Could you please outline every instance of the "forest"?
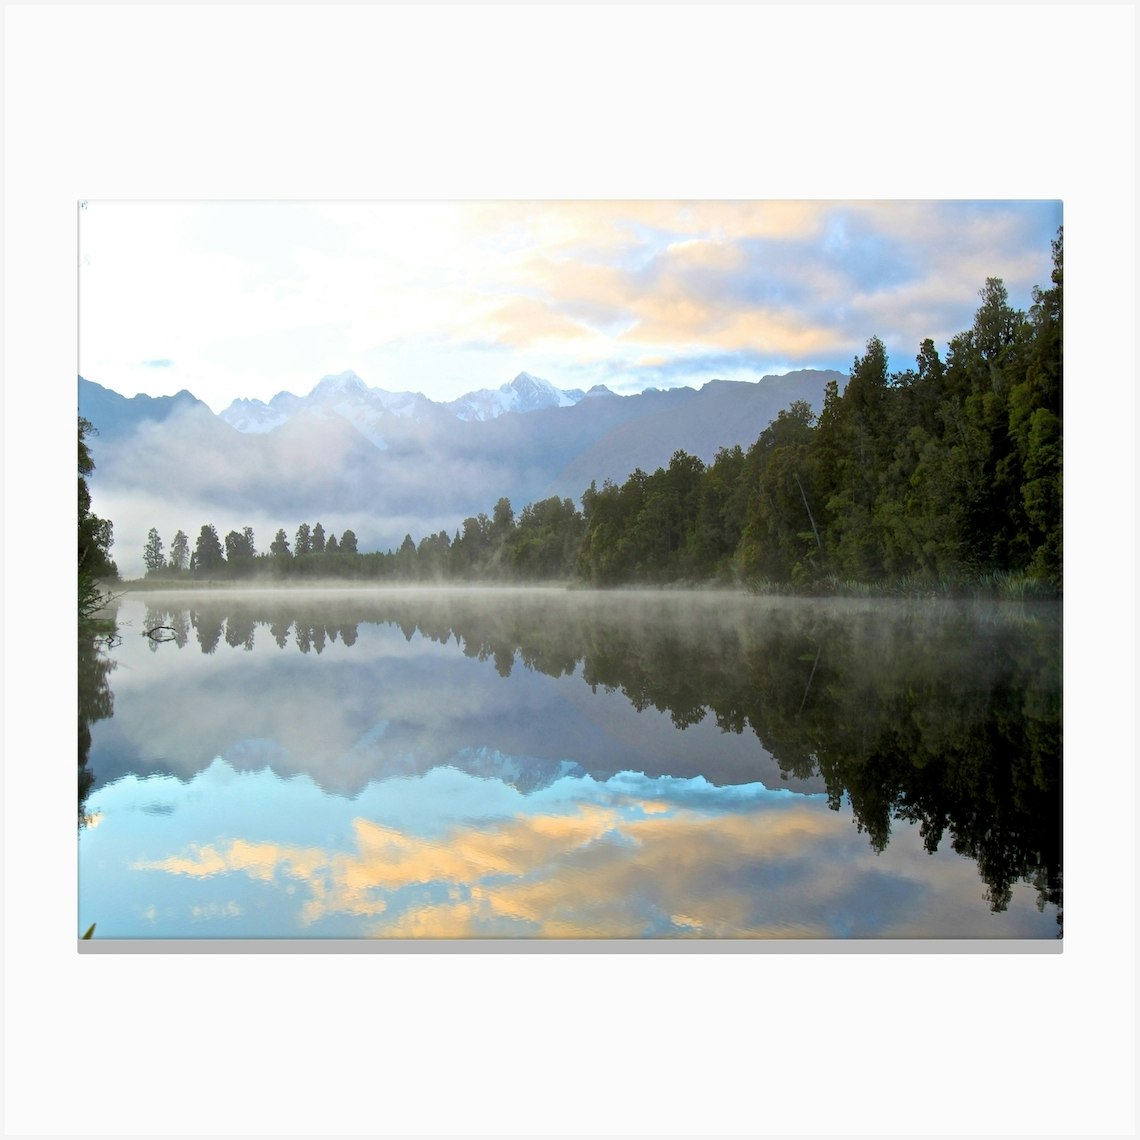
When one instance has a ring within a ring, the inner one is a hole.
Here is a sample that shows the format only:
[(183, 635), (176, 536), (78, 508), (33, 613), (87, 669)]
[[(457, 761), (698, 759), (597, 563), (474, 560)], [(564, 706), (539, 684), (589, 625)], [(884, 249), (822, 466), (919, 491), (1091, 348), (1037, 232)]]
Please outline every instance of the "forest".
[(921, 343), (913, 367), (892, 372), (883, 343), (873, 335), (853, 362), (846, 386), (830, 383), (818, 416), (805, 401), (794, 402), (748, 447), (721, 448), (711, 464), (680, 450), (652, 474), (637, 469), (620, 485), (590, 483), (579, 503), (554, 497), (527, 505), (518, 515), (506, 497), (455, 529), (404, 541), (386, 552), (360, 552), (353, 530), (327, 536), (321, 522), (300, 524), (292, 540), (280, 529), (267, 551), (257, 552), (251, 527), (220, 537), (212, 524), (202, 526), (194, 545), (180, 529), (167, 551), (153, 528), (144, 552), (147, 579), (346, 579), (370, 581), (565, 581), (597, 586), (718, 583), (832, 593), (856, 583), (888, 591), (950, 592), (991, 588), (1059, 595), (1062, 587), (1062, 364), (1063, 236), (1057, 231), (1050, 288), (1035, 288), (1028, 313), (1012, 308), (1002, 280), (986, 279), (972, 326), (950, 339), (944, 360), (929, 338)]

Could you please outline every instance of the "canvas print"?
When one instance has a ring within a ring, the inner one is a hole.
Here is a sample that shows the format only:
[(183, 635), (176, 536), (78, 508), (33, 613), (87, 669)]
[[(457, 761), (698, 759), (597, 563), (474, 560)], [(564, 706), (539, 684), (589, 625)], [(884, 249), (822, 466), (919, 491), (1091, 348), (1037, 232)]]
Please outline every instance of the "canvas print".
[(216, 942), (587, 945), (788, 940), (1058, 940), (1062, 933), (1061, 683), (1063, 218), (1061, 201), (581, 201), (171, 202), (84, 200), (78, 207), (78, 939), (125, 943)]

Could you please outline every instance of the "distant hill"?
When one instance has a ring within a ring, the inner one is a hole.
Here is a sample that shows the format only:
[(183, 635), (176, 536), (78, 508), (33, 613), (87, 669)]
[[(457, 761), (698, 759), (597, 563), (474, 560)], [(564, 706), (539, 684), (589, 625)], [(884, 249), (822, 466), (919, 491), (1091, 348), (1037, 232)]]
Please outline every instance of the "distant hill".
[(621, 484), (637, 467), (649, 473), (664, 465), (678, 448), (711, 464), (719, 449), (739, 444), (747, 448), (779, 413), (797, 400), (806, 400), (817, 412), (821, 409), (827, 382), (834, 378), (842, 389), (847, 377), (837, 372), (806, 370), (779, 376), (767, 376), (755, 383), (713, 380), (696, 392), (683, 388), (676, 394), (660, 393), (669, 398), (653, 401), (649, 412), (610, 431), (572, 458), (552, 482), (552, 494), (577, 495), (594, 479), (600, 485), (607, 478)]
[(184, 389), (173, 396), (153, 397), (141, 394), (129, 398), (79, 376), (79, 414), (92, 422), (100, 436), (106, 439), (117, 439), (131, 432), (143, 423), (161, 423), (176, 413), (191, 412), (213, 418), (210, 408)]

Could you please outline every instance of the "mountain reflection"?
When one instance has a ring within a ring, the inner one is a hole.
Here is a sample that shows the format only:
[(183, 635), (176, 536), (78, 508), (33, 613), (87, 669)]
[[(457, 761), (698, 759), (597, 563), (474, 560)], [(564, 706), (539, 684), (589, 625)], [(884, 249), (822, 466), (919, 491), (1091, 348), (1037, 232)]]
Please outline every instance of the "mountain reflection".
[[(155, 654), (198, 650), (209, 655), (273, 646), (284, 652), (319, 655), (368, 643), (363, 634), (371, 626), (398, 629), (407, 643), (421, 638), (487, 664), (503, 679), (519, 669), (555, 678), (578, 676), (594, 692), (621, 694), (636, 711), (658, 709), (680, 731), (711, 724), (722, 734), (752, 735), (789, 780), (817, 780), (834, 812), (847, 802), (873, 853), (887, 849), (895, 820), (914, 823), (927, 853), (946, 846), (977, 863), (993, 911), (1005, 910), (1018, 881), (1033, 884), (1041, 906), (1061, 904), (1061, 655), (1059, 610), (942, 603), (893, 604), (797, 602), (708, 594), (600, 594), (553, 591), (451, 592), (221, 594), (147, 600), (145, 630), (168, 626), (175, 636), (148, 644)], [(598, 759), (574, 755), (572, 761), (537, 757), (510, 774), (505, 758), (440, 739), (447, 762), (476, 775), (495, 775), (528, 792), (569, 775), (611, 776)], [(387, 775), (424, 771), (414, 749), (401, 743), (399, 717), (376, 723), (371, 735), (359, 735), (349, 749), (326, 738), (338, 756), (318, 771), (359, 767), (362, 787), (382, 750)], [(254, 739), (227, 750), (235, 764), (254, 754), (281, 770), (282, 744)], [(308, 771), (304, 755), (292, 762)]]

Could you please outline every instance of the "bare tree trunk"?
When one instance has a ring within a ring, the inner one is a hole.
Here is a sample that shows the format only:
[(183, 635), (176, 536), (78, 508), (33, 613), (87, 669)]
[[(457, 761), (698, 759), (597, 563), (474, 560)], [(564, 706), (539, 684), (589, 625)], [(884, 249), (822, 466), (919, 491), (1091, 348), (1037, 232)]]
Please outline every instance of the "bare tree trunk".
[(819, 534), (806, 497), (797, 473), (793, 472), (793, 476), (795, 479), (805, 506), (820, 553), (822, 553), (822, 545)]

